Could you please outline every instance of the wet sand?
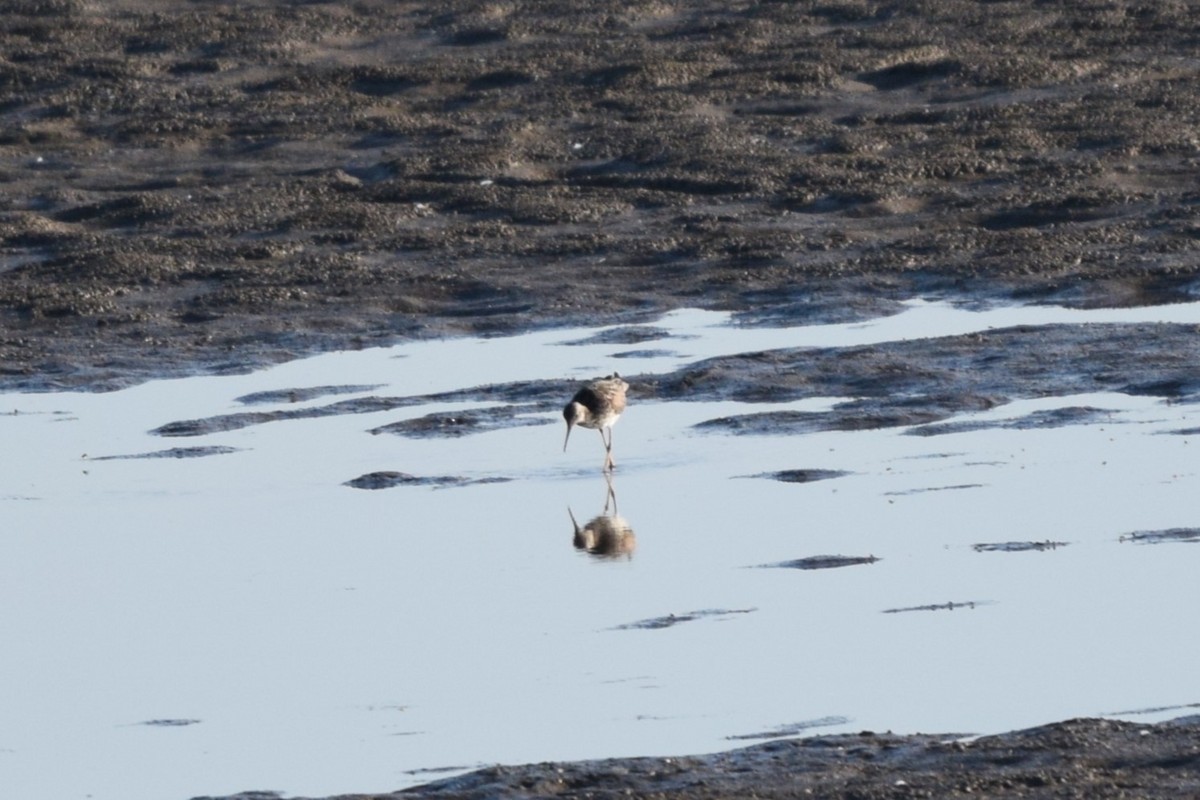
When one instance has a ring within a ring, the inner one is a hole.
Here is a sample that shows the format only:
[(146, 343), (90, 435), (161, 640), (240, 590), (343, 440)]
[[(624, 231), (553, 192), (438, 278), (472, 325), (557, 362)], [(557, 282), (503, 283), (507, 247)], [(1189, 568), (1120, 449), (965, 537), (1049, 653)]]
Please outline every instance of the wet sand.
[[(1096, 306), (1171, 302), (1194, 297), (1200, 258), (1198, 25), (1188, 3), (859, 3), (483, 3), (299, 5), (265, 1), (235, 6), (48, 1), (11, 3), (0, 38), (0, 390), (110, 389), (165, 375), (241, 371), (318, 351), (456, 334), (492, 334), (597, 322), (641, 323), (673, 307), (728, 309), (754, 325), (855, 319), (888, 311), (909, 296)], [(1197, 792), (1198, 726), (1077, 721), (956, 746), (935, 737), (853, 736), (768, 744), (736, 755), (498, 769), (403, 793), (421, 796), (669, 794), (676, 797), (775, 796), (1192, 796)], [(766, 400), (841, 386), (866, 399), (839, 423), (849, 427), (927, 421), (1009, 397), (1101, 386), (1187, 400), (1197, 388), (1192, 329), (1151, 325), (999, 332), (930, 348), (791, 356), (771, 365), (715, 363), (646, 386), (658, 400), (700, 390), (742, 398), (755, 385)], [(896, 395), (923, 398), (899, 408)]]

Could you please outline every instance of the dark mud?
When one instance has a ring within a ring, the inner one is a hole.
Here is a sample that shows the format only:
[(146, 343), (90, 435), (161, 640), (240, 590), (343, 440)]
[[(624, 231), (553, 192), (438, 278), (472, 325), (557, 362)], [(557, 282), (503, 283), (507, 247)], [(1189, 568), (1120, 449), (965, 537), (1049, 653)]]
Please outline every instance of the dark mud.
[[(1200, 795), (1200, 718), (1190, 717), (1155, 725), (1082, 718), (995, 736), (972, 738), (959, 734), (901, 736), (872, 732), (776, 740), (713, 755), (664, 758), (615, 759), (572, 763), (493, 767), (390, 794), (346, 795), (341, 800), (469, 800), (544, 797), (599, 800), (611, 798), (673, 798), (702, 800), (817, 797), (832, 800), (885, 800), (896, 798), (1045, 798), (1181, 800)], [(238, 795), (239, 800), (273, 800), (279, 796), (269, 792)], [(796, 725), (839, 724), (831, 718)], [(803, 732), (780, 729), (778, 735)]]
[(198, 719), (172, 718), (164, 718), (162, 719), (154, 719), (141, 722), (136, 724), (145, 726), (158, 727), (185, 727), (198, 724), (202, 721)]
[(1022, 430), (1055, 428), (1078, 424), (1089, 424), (1105, 420), (1113, 420), (1112, 411), (1087, 407), (1068, 407), (1035, 412), (1021, 417), (994, 421), (969, 421), (922, 425), (905, 432), (913, 435), (930, 436), (990, 429), (995, 430)]
[(1166, 302), (1191, 297), (1200, 266), (1198, 19), (1189, 3), (860, 2), (511, 4), (455, 0), (431, 4), (262, 2), (201, 7), (185, 2), (91, 4), (75, 0), (25, 0), (6, 4), (0, 48), (0, 389), (112, 388), (158, 375), (238, 371), (311, 352), (457, 333), (493, 334), (583, 322), (643, 322), (679, 305), (731, 309), (758, 323), (862, 318), (911, 295), (1091, 305)]
[(753, 733), (730, 735), (725, 738), (732, 741), (762, 740), (777, 739), (801, 735), (818, 728), (848, 724), (850, 720), (844, 717), (830, 716), (793, 723), (766, 730)]
[(143, 459), (172, 458), (178, 459), (189, 458), (195, 458), (239, 452), (241, 448), (214, 445), (212, 446), (182, 447), (132, 454), (93, 456), (87, 458), (93, 461)]
[(701, 619), (714, 618), (720, 619), (730, 616), (751, 613), (757, 609), (707, 609), (640, 620), (616, 626), (611, 630), (658, 630), (672, 627), (676, 625)]
[[(195, 437), (279, 421), (359, 414), (370, 414), (432, 403), (524, 401), (492, 408), (460, 411), (453, 414), (431, 414), (416, 420), (404, 421), (371, 429), (371, 433), (395, 433), (413, 437), (458, 436), (506, 427), (546, 424), (546, 420), (527, 416), (561, 407), (563, 386), (559, 381), (538, 381), (484, 386), (435, 394), (397, 397), (374, 396), (347, 399), (326, 404), (219, 415), (200, 419), (171, 421), (156, 428), (151, 433), (168, 437)], [(251, 396), (251, 403), (283, 402), (291, 404), (293, 397), (311, 394), (314, 390), (288, 389)], [(317, 390), (321, 396), (332, 392)]]
[(774, 563), (758, 565), (759, 568), (778, 568), (808, 570), (833, 569), (851, 566), (871, 564), (878, 562), (881, 558), (870, 556), (820, 555)]
[(253, 393), (236, 398), (237, 402), (248, 405), (304, 402), (333, 395), (367, 393), (382, 387), (379, 385), (343, 385), (339, 386), (325, 386), (272, 390)]
[(973, 610), (982, 605), (989, 605), (990, 601), (952, 601), (944, 603), (929, 604), (918, 606), (885, 609), (882, 613), (892, 614), (925, 611), (940, 611)]
[(974, 483), (969, 484), (962, 484), (922, 487), (912, 489), (895, 491), (884, 492), (883, 496), (908, 496), (932, 492), (953, 491), (982, 488), (985, 484)]
[(584, 338), (565, 342), (565, 344), (575, 346), (599, 344), (639, 344), (647, 342), (673, 338), (671, 334), (665, 329), (653, 326), (645, 326), (627, 325), (600, 331)]
[[(1200, 402), (1200, 361), (1196, 356), (1196, 326), (1176, 324), (1094, 324), (1015, 327), (965, 335), (844, 348), (780, 349), (700, 360), (672, 373), (627, 376), (632, 400), (782, 402), (813, 396), (856, 398), (826, 410), (753, 412), (708, 420), (695, 426), (699, 431), (751, 435), (792, 435), (823, 431), (906, 427), (914, 435), (942, 435), (988, 427), (1013, 429), (1046, 428), (1120, 418), (1112, 412), (1079, 407), (1037, 412), (1019, 418), (985, 422), (942, 422), (960, 413), (990, 409), (1014, 399), (1108, 391), (1161, 397), (1174, 402)], [(498, 404), (490, 408), (438, 413), (373, 428), (372, 433), (395, 433), (412, 437), (455, 437), (507, 427), (548, 424), (539, 414), (560, 409), (567, 387), (558, 381), (542, 380), (488, 385), (434, 394), (398, 397), (370, 396), (291, 408), (240, 412), (195, 420), (179, 420), (159, 426), (152, 432), (169, 438), (198, 436), (282, 420), (381, 412), (429, 403), (485, 402)], [(334, 387), (288, 389), (242, 402), (284, 402), (336, 392)], [(757, 476), (797, 482), (837, 477), (828, 471), (796, 469)]]
[(749, 477), (767, 478), (783, 482), (794, 483), (807, 483), (847, 476), (853, 473), (842, 470), (821, 469), (792, 469), (758, 474)]
[(532, 408), (528, 405), (516, 406), (500, 406), (481, 409), (469, 409), (446, 413), (431, 413), (418, 418), (391, 423), (371, 429), (372, 434), (388, 433), (413, 438), (455, 438), (505, 428), (546, 425), (554, 422), (543, 417), (528, 417)]
[(1193, 543), (1200, 542), (1200, 528), (1174, 528), (1157, 531), (1140, 531), (1122, 535), (1119, 540), (1123, 542), (1131, 542), (1139, 544), (1157, 544), (1173, 542), (1182, 542)]
[[(1114, 391), (1192, 403), (1200, 398), (1200, 362), (1197, 358), (1195, 326), (1174, 324), (1093, 324), (1077, 325), (1024, 326), (942, 338), (898, 341), (860, 347), (774, 350), (703, 360), (673, 374), (634, 379), (641, 391), (677, 401), (697, 397), (758, 402), (785, 402), (812, 396), (856, 398), (823, 412), (780, 411), (743, 414), (700, 422), (699, 430), (744, 434), (773, 434), (928, 425), (961, 413), (989, 409), (1016, 398)], [(1066, 410), (1034, 415), (1012, 422), (1009, 427), (1043, 427), (1093, 421), (1097, 415), (1086, 410)], [(957, 427), (934, 426), (930, 434), (953, 433)]]
[[(1200, 18), (1188, 2), (793, 2), (387, 3), (85, 3), (80, 0), (19, 0), (5, 4), (0, 37), (0, 390), (113, 389), (162, 375), (239, 372), (314, 352), (454, 334), (497, 334), (598, 321), (631, 325), (615, 346), (659, 341), (651, 322), (659, 312), (686, 306), (733, 310), (743, 325), (847, 321), (889, 312), (910, 295), (977, 304), (1009, 301), (1126, 306), (1193, 299), (1200, 274), (1200, 60)], [(469, 798), (501, 796), (626, 797), (1191, 797), (1200, 792), (1200, 727), (1081, 720), (964, 743), (937, 736), (859, 735), (783, 741), (715, 756), (495, 768), (391, 796)], [(1193, 403), (1200, 395), (1192, 327), (1148, 325), (1020, 329), (928, 342), (839, 350), (751, 354), (632, 382), (631, 397), (779, 401), (813, 394), (859, 398), (825, 414), (748, 415), (710, 422), (706, 430), (773, 433), (929, 425), (1015, 397), (1114, 389)], [(484, 386), (469, 397), (545, 410), (561, 403), (561, 385)], [(278, 410), (164, 424), (159, 434), (183, 437), (291, 417)], [(316, 413), (358, 413), (406, 406), (413, 398), (332, 402)], [(337, 392), (311, 391), (244, 401), (295, 403)], [(960, 602), (897, 611), (975, 609)]]
[(1044, 541), (1016, 541), (993, 543), (978, 543), (972, 546), (975, 551), (980, 552), (1021, 552), (1054, 550), (1066, 546), (1070, 543), (1046, 540)]
[(1185, 429), (1180, 429), (1172, 431), (1164, 431), (1163, 434), (1178, 435), (1189, 436), (1200, 435), (1200, 428), (1187, 428)]
[(346, 482), (345, 485), (354, 488), (369, 490), (377, 490), (405, 486), (430, 486), (436, 488), (449, 488), (480, 484), (505, 482), (512, 479), (503, 477), (470, 478), (463, 476), (420, 476), (397, 471), (379, 471), (365, 474)]

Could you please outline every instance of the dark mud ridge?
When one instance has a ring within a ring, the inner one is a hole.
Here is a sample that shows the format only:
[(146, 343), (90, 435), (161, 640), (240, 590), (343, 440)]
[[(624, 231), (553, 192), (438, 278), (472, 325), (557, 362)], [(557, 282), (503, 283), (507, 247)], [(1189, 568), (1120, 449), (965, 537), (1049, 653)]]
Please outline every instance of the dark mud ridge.
[(854, 319), (913, 295), (1094, 304), (1167, 302), (1191, 296), (1200, 267), (1199, 15), (1185, 2), (787, 2), (437, 2), (195, 4), (181, 1), (101, 4), (73, 0), (24, 0), (4, 4), (0, 57), (0, 389), (113, 388), (158, 375), (243, 370), (317, 351), (457, 333), (490, 334), (585, 322), (643, 322), (681, 305), (729, 309), (754, 322)]
[[(960, 735), (898, 735), (869, 733), (780, 740), (709, 756), (622, 759), (490, 768), (390, 794), (342, 796), (341, 800), (490, 800), (494, 798), (676, 798), (680, 800), (729, 800), (745, 798), (827, 798), (831, 800), (881, 800), (891, 798), (1193, 798), (1200, 795), (1200, 717), (1191, 717), (1155, 725), (1095, 719), (1074, 720), (997, 736), (966, 738)], [(279, 796), (266, 791), (237, 795), (238, 800), (271, 800)]]
[[(1092, 324), (1013, 327), (963, 335), (842, 348), (792, 348), (744, 353), (696, 361), (668, 374), (628, 375), (631, 399), (678, 402), (734, 400), (749, 404), (791, 401), (811, 397), (851, 397), (827, 410), (751, 412), (705, 420), (695, 427), (701, 432), (741, 435), (796, 435), (819, 431), (907, 427), (907, 434), (933, 436), (987, 427), (1007, 429), (1045, 428), (1110, 421), (1120, 424), (1111, 412), (1074, 406), (984, 422), (945, 421), (956, 415), (995, 407), (1019, 398), (1110, 392), (1158, 397), (1173, 403), (1200, 403), (1200, 376), (1195, 357), (1196, 327), (1178, 324)], [(478, 386), (433, 394), (395, 397), (375, 395), (293, 406), (291, 397), (317, 398), (373, 389), (368, 386), (297, 388), (241, 398), (243, 405), (284, 401), (283, 407), (236, 412), (207, 418), (171, 421), (151, 431), (163, 437), (190, 438), (277, 421), (380, 412), (437, 402), (484, 402), (497, 404), (488, 408), (435, 413), (370, 429), (372, 434), (456, 438), (504, 428), (553, 424), (542, 415), (560, 409), (565, 389), (562, 381), (544, 379)], [(835, 479), (847, 473), (813, 468), (798, 468), (749, 476), (800, 484)]]
[(1157, 397), (1171, 402), (1190, 403), (1200, 402), (1200, 374), (1195, 356), (1197, 326), (1170, 324), (1098, 324), (1084, 325), (1021, 326), (970, 334), (845, 348), (797, 348), (745, 353), (697, 361), (671, 374), (630, 377), (631, 393), (682, 402), (692, 398), (782, 403), (807, 397), (854, 397), (825, 411), (782, 411), (752, 412), (707, 420), (696, 426), (701, 431), (747, 435), (799, 434), (830, 430), (859, 430), (906, 426), (909, 434), (931, 436), (987, 427), (1010, 429), (1046, 428), (1108, 420), (1113, 415), (1099, 409), (1072, 407), (987, 422), (942, 422), (953, 415), (994, 408), (1014, 399), (1105, 392)]

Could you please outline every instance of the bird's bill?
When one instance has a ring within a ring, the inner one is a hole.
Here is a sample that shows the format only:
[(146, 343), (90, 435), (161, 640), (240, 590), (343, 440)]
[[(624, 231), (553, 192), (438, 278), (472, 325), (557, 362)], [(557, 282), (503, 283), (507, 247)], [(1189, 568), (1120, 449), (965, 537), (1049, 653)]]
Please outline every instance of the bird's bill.
[(567, 425), (566, 437), (564, 439), (564, 444), (563, 451), (565, 452), (571, 431), (573, 427), (573, 423), (568, 420)]

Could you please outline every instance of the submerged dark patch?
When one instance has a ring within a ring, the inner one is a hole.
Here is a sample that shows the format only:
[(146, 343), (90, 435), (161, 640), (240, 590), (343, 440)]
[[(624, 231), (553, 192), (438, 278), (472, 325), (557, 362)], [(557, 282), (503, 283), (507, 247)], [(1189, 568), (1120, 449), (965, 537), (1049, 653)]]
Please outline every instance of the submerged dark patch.
[(972, 601), (958, 602), (953, 601), (949, 602), (917, 606), (884, 609), (882, 613), (892, 614), (922, 611), (947, 611), (962, 610), (966, 609), (973, 610), (979, 606), (989, 604), (989, 601)]
[(655, 326), (622, 326), (603, 330), (583, 338), (566, 342), (567, 345), (576, 346), (602, 344), (638, 344), (646, 342), (672, 338), (672, 334), (667, 329)]
[(1166, 530), (1146, 531), (1140, 531), (1122, 535), (1118, 540), (1123, 542), (1127, 541), (1140, 544), (1157, 544), (1173, 542), (1185, 542), (1189, 543), (1200, 542), (1200, 528), (1175, 528)]
[(732, 741), (755, 740), (789, 737), (796, 736), (817, 728), (830, 727), (849, 724), (851, 719), (840, 716), (829, 716), (816, 719), (803, 721), (760, 732), (745, 734), (729, 735), (724, 738)]
[(868, 556), (821, 555), (780, 562), (758, 565), (758, 568), (780, 568), (806, 570), (833, 569), (851, 566), (872, 564), (882, 560), (872, 555)]
[[(564, 381), (541, 380), (486, 385), (432, 394), (395, 397), (372, 396), (349, 399), (318, 406), (278, 409), (273, 411), (243, 412), (200, 419), (171, 422), (152, 430), (152, 435), (190, 437), (234, 430), (271, 422), (359, 414), (368, 414), (436, 403), (489, 402), (513, 403), (506, 409), (462, 413), (476, 413), (481, 416), (541, 412), (561, 409)], [(523, 424), (548, 424), (548, 421), (531, 421)]]
[(382, 384), (324, 386), (271, 390), (248, 394), (237, 398), (237, 402), (247, 405), (274, 403), (291, 403), (307, 401), (326, 396), (334, 395), (370, 392), (381, 388)]
[(395, 471), (378, 471), (368, 473), (346, 482), (344, 485), (359, 489), (375, 490), (406, 486), (431, 486), (437, 488), (448, 488), (482, 484), (510, 482), (512, 478), (498, 477), (470, 478), (462, 476), (419, 476), (408, 473)]
[(242, 448), (227, 446), (219, 446), (180, 447), (142, 453), (92, 457), (88, 460), (96, 461), (132, 459), (177, 458), (176, 459), (204, 457), (239, 452)]
[(1048, 541), (1017, 541), (994, 543), (979, 543), (972, 546), (975, 551), (980, 552), (1019, 552), (1051, 550), (1067, 546), (1068, 542)]
[(747, 609), (706, 609), (680, 614), (674, 614), (641, 620), (616, 626), (611, 630), (654, 630), (666, 628), (679, 624), (705, 618), (724, 617), (732, 615), (751, 613), (757, 609), (749, 608)]
[(458, 437), (509, 428), (555, 424), (556, 420), (527, 416), (533, 409), (529, 406), (504, 406), (500, 407), (434, 413), (373, 428), (369, 432), (373, 434), (389, 433), (414, 438)]
[(699, 431), (752, 435), (790, 435), (829, 431), (850, 431), (909, 426), (916, 436), (978, 429), (985, 424), (1017, 429), (1042, 428), (1107, 421), (1114, 412), (1084, 406), (1050, 410), (998, 423), (946, 422), (958, 414), (988, 410), (1013, 399), (1125, 390), (1136, 376), (1158, 377), (1141, 384), (1145, 391), (1172, 398), (1194, 367), (1182, 354), (1194, 347), (1195, 328), (1186, 324), (1111, 324), (1019, 326), (977, 333), (848, 347), (792, 348), (744, 353), (701, 360), (666, 375), (641, 376), (639, 393), (661, 399), (783, 403), (814, 397), (852, 397), (825, 411), (782, 410), (731, 415), (697, 423)]
[(992, 429), (1019, 430), (1031, 430), (1057, 428), (1077, 424), (1090, 424), (1111, 419), (1114, 411), (1089, 407), (1066, 407), (1057, 409), (1038, 411), (1021, 417), (989, 421), (967, 421), (932, 424), (916, 427), (904, 432), (910, 435), (929, 436), (968, 432)]
[(638, 350), (633, 350), (616, 352), (611, 354), (612, 358), (626, 359), (625, 358), (639, 359), (677, 356), (678, 354), (674, 351), (662, 349), (642, 349)]
[(781, 471), (761, 473), (749, 476), (755, 478), (766, 478), (789, 483), (808, 483), (842, 477), (853, 474), (848, 471), (824, 469), (790, 469)]
[(883, 496), (908, 496), (928, 493), (932, 492), (953, 491), (979, 488), (983, 488), (986, 484), (972, 483), (970, 484), (962, 484), (914, 488), (912, 489), (884, 492)]
[(1191, 436), (1200, 435), (1200, 427), (1194, 427), (1192, 428), (1178, 429), (1176, 430), (1159, 432), (1163, 434), (1176, 435)]

